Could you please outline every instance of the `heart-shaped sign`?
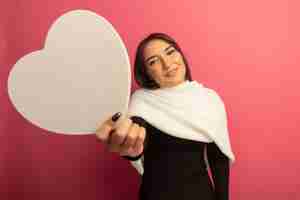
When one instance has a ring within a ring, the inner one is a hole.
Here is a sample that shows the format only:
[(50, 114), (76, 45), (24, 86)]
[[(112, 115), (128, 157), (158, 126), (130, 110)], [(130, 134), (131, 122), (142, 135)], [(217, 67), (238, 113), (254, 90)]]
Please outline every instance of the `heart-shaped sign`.
[(104, 18), (91, 11), (83, 10), (75, 10), (67, 13), (58, 18), (51, 27), (46, 38), (44, 48), (41, 50), (35, 51), (19, 59), (10, 72), (8, 80), (8, 91), (10, 99), (18, 112), (26, 119), (33, 124), (41, 128), (55, 133), (70, 134), (88, 134), (95, 133), (96, 126), (113, 114), (117, 112), (126, 112), (128, 105), (130, 95), (131, 77), (129, 58), (124, 44), (120, 36), (109, 22)]

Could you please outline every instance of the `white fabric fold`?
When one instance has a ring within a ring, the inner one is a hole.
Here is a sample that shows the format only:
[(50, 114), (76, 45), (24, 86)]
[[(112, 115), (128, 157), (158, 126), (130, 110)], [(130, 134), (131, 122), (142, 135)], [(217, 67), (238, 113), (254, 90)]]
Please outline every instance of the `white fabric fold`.
[[(213, 90), (205, 87), (196, 81), (186, 81), (174, 87), (151, 90), (142, 88), (135, 91), (131, 97), (127, 115), (130, 117), (133, 116), (140, 116), (153, 126), (166, 133), (172, 136), (185, 139), (210, 143), (214, 141), (221, 151), (230, 159), (230, 163), (234, 163), (235, 157), (232, 151), (229, 136), (227, 125), (227, 116), (224, 104), (219, 95)], [(140, 174), (143, 174), (143, 163), (140, 159), (136, 161), (130, 161)], [(207, 159), (207, 155), (205, 155), (206, 164), (208, 165)]]

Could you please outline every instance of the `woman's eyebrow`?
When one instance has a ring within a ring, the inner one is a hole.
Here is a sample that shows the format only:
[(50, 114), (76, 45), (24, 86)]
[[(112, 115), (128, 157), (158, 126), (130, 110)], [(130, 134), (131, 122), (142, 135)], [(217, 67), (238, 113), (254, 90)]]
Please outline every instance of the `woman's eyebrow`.
[(151, 56), (144, 61), (146, 62), (158, 56), (154, 55), (152, 56)]
[(164, 51), (166, 52), (167, 51), (174, 46), (172, 45), (168, 46), (167, 49), (166, 47)]
[[(144, 61), (146, 62), (153, 58), (157, 57), (158, 56), (155, 55), (151, 56)], [(163, 50), (165, 52), (169, 50), (169, 49), (173, 47), (173, 45), (170, 45)]]

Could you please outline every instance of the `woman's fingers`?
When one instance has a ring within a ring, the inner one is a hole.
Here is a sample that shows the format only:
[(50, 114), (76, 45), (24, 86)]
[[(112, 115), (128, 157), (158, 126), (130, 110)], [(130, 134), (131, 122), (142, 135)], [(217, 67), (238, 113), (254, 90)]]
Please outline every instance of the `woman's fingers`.
[[(127, 143), (125, 142), (121, 148), (121, 155), (133, 156), (134, 157), (140, 155), (143, 151), (144, 147), (144, 143), (146, 135), (146, 131), (144, 127), (139, 127), (138, 129), (134, 129), (136, 130), (135, 137), (133, 140), (133, 142), (130, 142), (130, 146), (128, 145), (124, 145)], [(126, 140), (127, 141), (128, 137)]]
[(97, 138), (104, 142), (105, 144), (108, 140), (110, 135), (111, 130), (112, 132), (113, 126), (113, 122), (112, 124), (111, 119), (109, 119), (107, 120), (97, 128), (96, 133)]
[(96, 132), (97, 137), (102, 141), (103, 141), (108, 150), (112, 152), (117, 152), (123, 155), (133, 156), (137, 156), (143, 152), (144, 145), (144, 141), (146, 136), (146, 132), (145, 128), (140, 126), (139, 124), (135, 123), (129, 118), (127, 116), (121, 117), (117, 114), (116, 114), (108, 119), (103, 123), (99, 127)]
[(105, 143), (107, 143), (110, 136), (111, 131), (112, 131), (117, 120), (120, 118), (121, 114), (122, 113), (117, 113), (115, 114), (100, 124), (96, 130), (96, 134), (97, 138), (104, 142)]
[(144, 127), (141, 127), (139, 131), (138, 138), (137, 136), (136, 142), (133, 147), (134, 150), (137, 151), (138, 154), (142, 153), (144, 145), (144, 143), (146, 136), (146, 131)]
[(132, 124), (132, 120), (128, 118), (124, 118), (125, 119), (121, 119), (123, 120), (119, 122), (117, 126), (111, 134), (108, 142), (108, 146), (110, 151), (116, 152), (120, 151), (121, 146), (124, 142), (126, 137), (127, 137), (129, 130)]
[(123, 144), (122, 143), (122, 148), (126, 150), (129, 149), (129, 148), (134, 146), (138, 137), (139, 133), (140, 127), (138, 124), (134, 123), (133, 123), (130, 128), (126, 138)]

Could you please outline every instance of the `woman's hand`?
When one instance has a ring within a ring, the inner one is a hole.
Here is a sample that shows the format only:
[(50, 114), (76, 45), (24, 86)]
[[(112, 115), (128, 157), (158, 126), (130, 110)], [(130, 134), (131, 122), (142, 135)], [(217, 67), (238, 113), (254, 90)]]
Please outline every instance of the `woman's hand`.
[(136, 123), (133, 123), (131, 119), (127, 117), (120, 117), (121, 113), (117, 113), (108, 119), (104, 122), (97, 128), (96, 133), (97, 138), (101, 140), (105, 145), (110, 152), (116, 152), (123, 156), (128, 156), (135, 157), (139, 155), (143, 152), (144, 146), (144, 142), (146, 135), (146, 129), (140, 126)]

